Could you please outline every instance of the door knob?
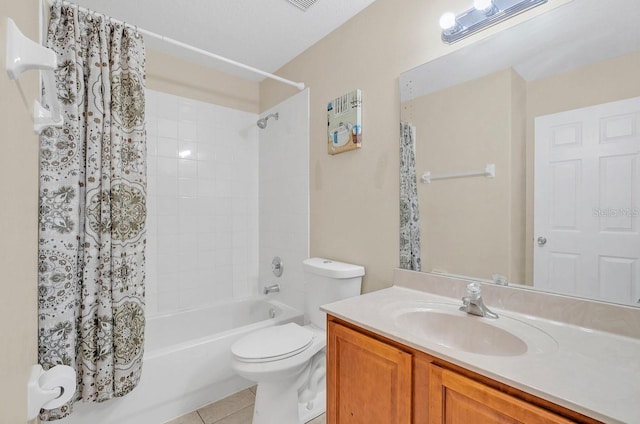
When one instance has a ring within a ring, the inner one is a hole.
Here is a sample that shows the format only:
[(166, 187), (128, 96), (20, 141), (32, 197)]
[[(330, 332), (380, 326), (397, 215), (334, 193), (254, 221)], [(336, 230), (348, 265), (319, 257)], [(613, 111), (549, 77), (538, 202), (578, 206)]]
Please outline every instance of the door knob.
[(547, 242), (547, 241), (546, 237), (542, 236), (541, 236), (537, 238), (537, 242), (538, 246), (544, 246)]

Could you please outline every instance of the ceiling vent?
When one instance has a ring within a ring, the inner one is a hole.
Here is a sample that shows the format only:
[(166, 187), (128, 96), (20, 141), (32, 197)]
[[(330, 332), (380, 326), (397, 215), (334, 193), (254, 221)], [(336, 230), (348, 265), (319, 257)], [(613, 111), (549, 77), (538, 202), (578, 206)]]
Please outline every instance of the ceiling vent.
[(317, 0), (288, 0), (288, 2), (294, 5), (300, 9), (304, 11), (305, 11), (314, 4)]

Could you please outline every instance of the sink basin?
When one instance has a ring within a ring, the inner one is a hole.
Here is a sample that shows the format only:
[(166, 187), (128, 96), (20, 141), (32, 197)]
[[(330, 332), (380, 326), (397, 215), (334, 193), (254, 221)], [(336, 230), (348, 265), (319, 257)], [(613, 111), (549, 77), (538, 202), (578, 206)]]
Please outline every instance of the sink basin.
[(502, 356), (518, 356), (528, 354), (545, 353), (557, 350), (557, 342), (551, 336), (539, 329), (522, 321), (502, 315), (497, 319), (474, 316), (458, 310), (459, 305), (431, 303), (408, 305), (397, 305), (389, 311), (396, 327), (423, 341), (434, 343), (443, 347), (481, 355)]

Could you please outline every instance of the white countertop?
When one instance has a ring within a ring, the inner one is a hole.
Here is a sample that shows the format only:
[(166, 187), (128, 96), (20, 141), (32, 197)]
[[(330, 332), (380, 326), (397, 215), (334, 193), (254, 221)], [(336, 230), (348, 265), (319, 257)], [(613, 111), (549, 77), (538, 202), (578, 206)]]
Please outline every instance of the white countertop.
[(322, 306), (322, 310), (336, 317), (426, 353), (447, 361), (606, 423), (640, 424), (640, 340), (632, 338), (525, 315), (487, 306), (498, 315), (513, 318), (531, 325), (547, 333), (557, 341), (558, 347), (551, 352), (498, 357), (471, 353), (439, 345), (395, 325), (389, 314), (392, 304), (406, 302), (432, 302), (461, 304), (460, 300), (397, 286)]

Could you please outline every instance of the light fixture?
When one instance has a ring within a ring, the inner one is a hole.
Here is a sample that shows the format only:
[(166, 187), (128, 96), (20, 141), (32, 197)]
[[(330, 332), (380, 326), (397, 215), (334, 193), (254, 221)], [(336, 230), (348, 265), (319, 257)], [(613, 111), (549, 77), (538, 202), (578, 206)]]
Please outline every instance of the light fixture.
[(454, 43), (477, 32), (503, 21), (509, 18), (539, 5), (546, 3), (549, 0), (474, 0), (474, 7), (456, 16), (450, 12), (443, 14), (440, 20), (440, 25), (442, 29), (442, 40), (447, 43)]
[(440, 26), (443, 30), (451, 31), (452, 30), (456, 27), (456, 17), (454, 13), (450, 12), (443, 14), (440, 18), (439, 22)]

